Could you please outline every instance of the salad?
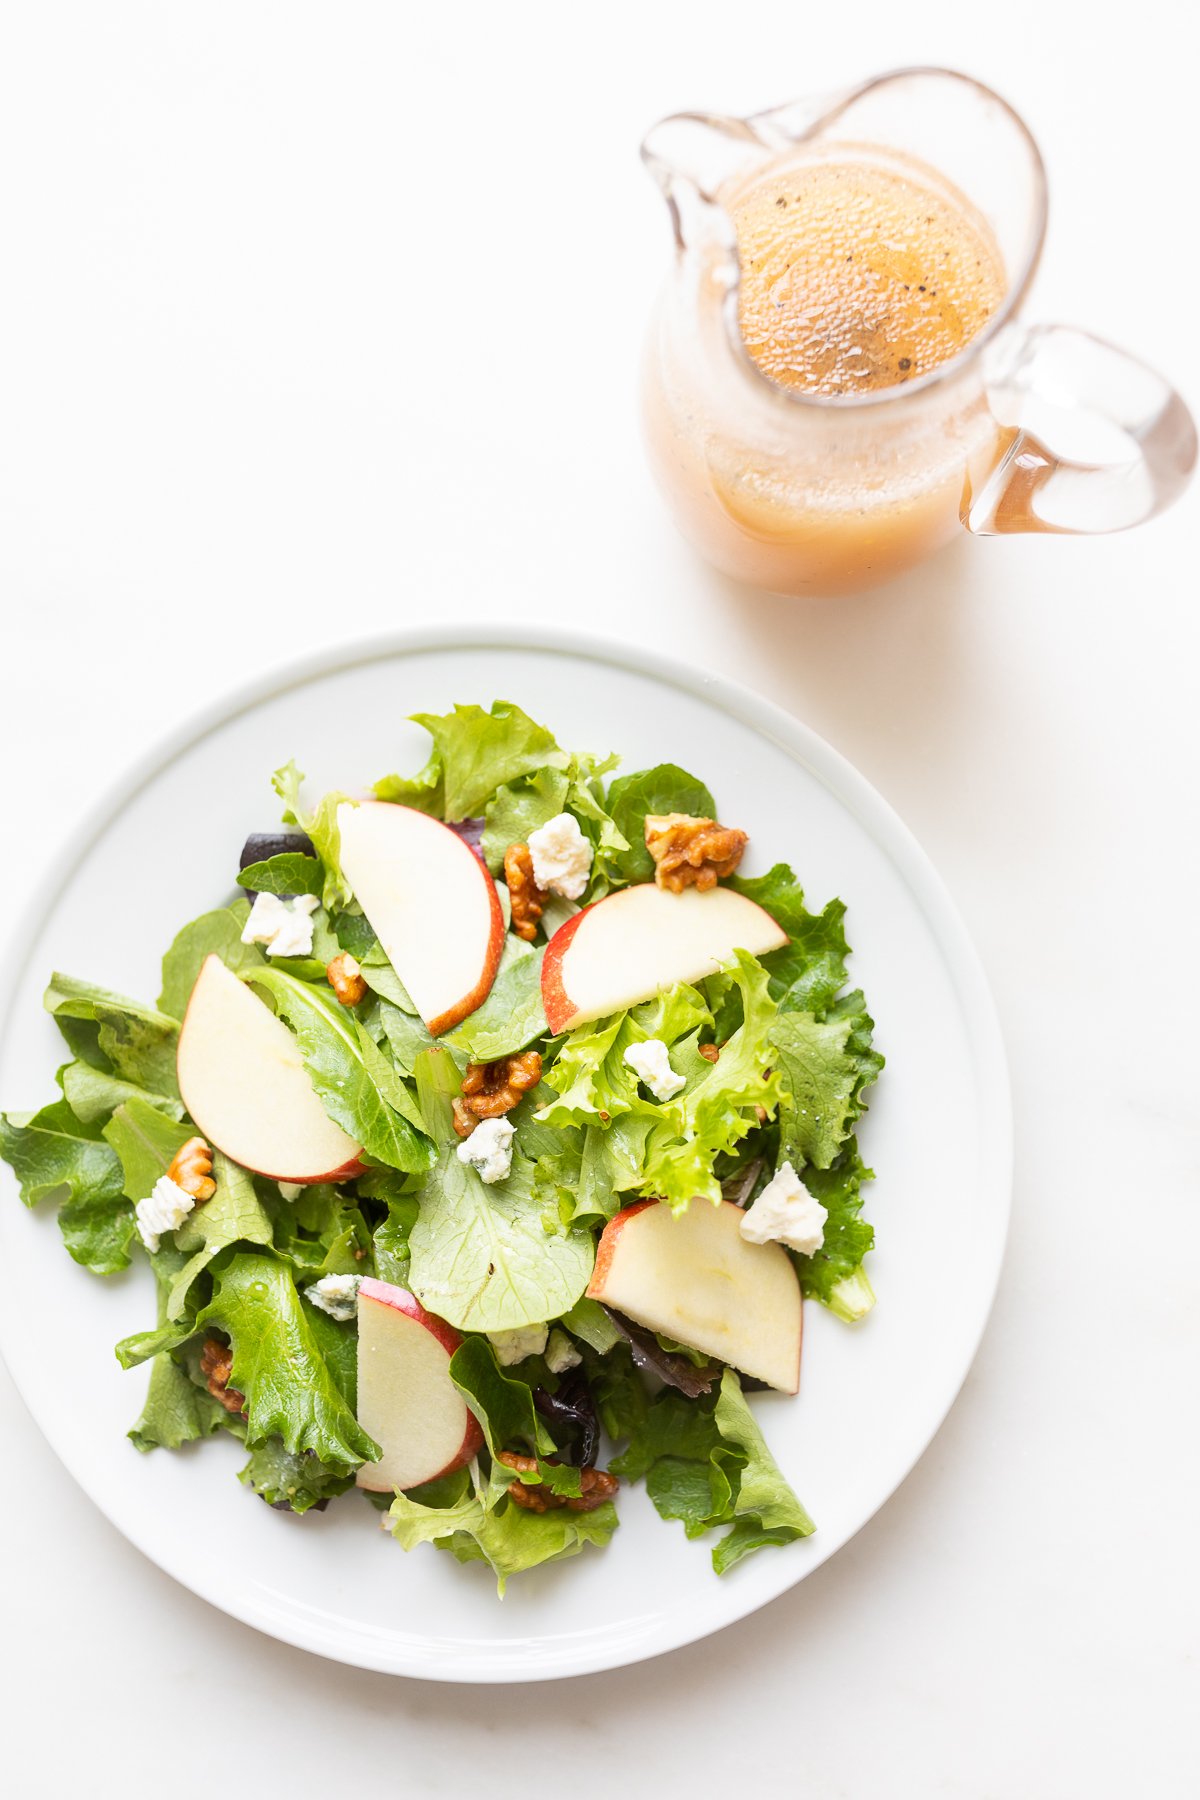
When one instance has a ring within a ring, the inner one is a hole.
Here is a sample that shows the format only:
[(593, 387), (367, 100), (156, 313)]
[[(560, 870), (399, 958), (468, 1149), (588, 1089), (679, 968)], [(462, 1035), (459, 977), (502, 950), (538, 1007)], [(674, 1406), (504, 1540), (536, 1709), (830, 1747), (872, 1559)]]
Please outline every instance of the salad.
[(848, 986), (843, 902), (812, 912), (788, 863), (743, 876), (745, 833), (725, 821), (703, 780), (670, 763), (614, 777), (618, 759), (569, 752), (513, 703), (416, 716), (433, 740), (423, 771), (307, 804), (294, 763), (274, 774), (284, 827), (230, 846), (230, 896), (183, 927), (166, 951), (155, 1005), (54, 973), (44, 999), (68, 1047), (55, 1098), (34, 1115), (0, 1114), (0, 1148), (28, 1205), (52, 1199), (69, 1255), (100, 1277), (148, 1260), (157, 1288), (157, 1321), (115, 1347), (123, 1367), (148, 1366), (146, 1398), (129, 1438), (144, 1453), (227, 1432), (247, 1447), (240, 1479), (271, 1506), (301, 1514), (357, 1488), (404, 1550), (427, 1544), (490, 1567), (498, 1580), (612, 1539), (624, 1484), (643, 1480), (657, 1512), (693, 1537), (716, 1531), (711, 1563), (721, 1575), (754, 1550), (807, 1537), (815, 1526), (773, 1459), (745, 1395), (752, 1388), (798, 1391), (804, 1298), (854, 1323), (873, 1306), (856, 1126), (881, 1066), (862, 992)]

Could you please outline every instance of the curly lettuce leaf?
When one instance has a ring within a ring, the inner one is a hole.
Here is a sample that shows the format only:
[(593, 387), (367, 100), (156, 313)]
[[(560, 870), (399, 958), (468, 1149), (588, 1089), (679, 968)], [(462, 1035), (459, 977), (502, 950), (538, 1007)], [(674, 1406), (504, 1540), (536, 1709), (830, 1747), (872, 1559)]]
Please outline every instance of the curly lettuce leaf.
[(849, 951), (843, 925), (846, 909), (841, 899), (832, 899), (819, 914), (812, 914), (805, 905), (803, 891), (789, 865), (781, 863), (759, 878), (732, 877), (728, 885), (762, 906), (789, 935), (789, 944), (762, 959), (769, 972), (772, 996), (782, 1003), (784, 994), (790, 994), (792, 1005), (820, 1016), (826, 1011), (846, 983), (846, 961)]
[(391, 1534), (406, 1551), (426, 1542), (448, 1550), (461, 1562), (484, 1561), (496, 1575), (498, 1592), (503, 1596), (509, 1578), (530, 1568), (578, 1554), (586, 1545), (606, 1546), (619, 1524), (615, 1507), (610, 1501), (592, 1512), (579, 1513), (560, 1508), (541, 1514), (525, 1511), (506, 1497), (496, 1498), (493, 1490), (476, 1488), (465, 1472), (450, 1484), (438, 1484), (442, 1494), (397, 1494), (389, 1513)]
[(173, 1019), (182, 1020), (200, 969), (209, 954), (216, 954), (235, 974), (244, 975), (265, 964), (265, 957), (261, 946), (241, 943), (241, 935), (250, 911), (249, 902), (242, 898), (227, 906), (202, 914), (181, 929), (164, 955), (162, 965), (162, 989), (158, 1003), (159, 1009)]
[(862, 1268), (863, 1260), (874, 1244), (874, 1229), (862, 1216), (862, 1186), (874, 1176), (861, 1160), (855, 1139), (850, 1139), (827, 1170), (808, 1166), (800, 1172), (803, 1182), (827, 1210), (823, 1247), (812, 1256), (793, 1256), (803, 1291), (817, 1299), (850, 1323), (862, 1317), (874, 1303), (874, 1294)]
[(666, 763), (644, 770), (633, 772), (612, 782), (608, 790), (607, 804), (614, 823), (626, 842), (626, 848), (612, 859), (610, 865), (612, 879), (622, 884), (653, 880), (655, 871), (654, 861), (645, 845), (644, 821), (646, 816), (677, 812), (697, 817), (716, 817), (714, 798), (706, 785), (674, 764)]
[(630, 1363), (609, 1357), (602, 1366), (601, 1409), (610, 1436), (628, 1439), (625, 1450), (610, 1463), (611, 1471), (633, 1481), (645, 1477), (649, 1496), (662, 1517), (682, 1523), (690, 1539), (723, 1526), (731, 1527), (711, 1551), (714, 1569), (721, 1575), (756, 1548), (788, 1543), (811, 1534), (816, 1527), (775, 1464), (732, 1369), (723, 1370), (720, 1387), (712, 1395), (692, 1400), (668, 1388), (651, 1401)]
[[(357, 1202), (346, 1190), (330, 1183), (305, 1186), (294, 1200), (284, 1200), (277, 1192), (268, 1191), (266, 1206), (272, 1224), (274, 1249), (286, 1258), (305, 1282), (313, 1282), (328, 1274), (374, 1275), (371, 1233)], [(393, 1174), (379, 1169), (377, 1175)]]
[(239, 1471), (238, 1479), (276, 1510), (289, 1511), (301, 1515), (311, 1510), (324, 1510), (330, 1500), (354, 1486), (354, 1475), (343, 1468), (327, 1465), (310, 1451), (297, 1453), (289, 1450), (280, 1439), (271, 1439), (253, 1448), (249, 1462)]
[[(565, 769), (570, 759), (558, 746), (552, 733), (511, 702), (496, 700), (487, 711), (476, 705), (456, 705), (450, 713), (439, 715), (417, 713), (410, 716), (428, 730), (433, 740), (433, 750), (425, 771), (417, 779), (430, 801), (434, 799), (440, 781), (442, 815), (449, 823), (484, 815), (487, 804), (497, 789), (543, 767)], [(399, 778), (389, 777), (375, 789), (380, 797), (395, 798)]]
[(780, 1110), (780, 1157), (789, 1160), (798, 1171), (807, 1163), (821, 1169), (829, 1168), (848, 1132), (851, 1109), (861, 1075), (859, 1061), (847, 1047), (854, 1023), (851, 1016), (816, 1018), (810, 1012), (782, 1012), (771, 1022), (768, 1037), (783, 1074), (784, 1094)]
[(398, 1074), (358, 1019), (341, 1007), (329, 988), (304, 981), (280, 969), (263, 968), (253, 973), (253, 984), (266, 990), (293, 1029), (313, 1085), (331, 1119), (362, 1144), (369, 1155), (391, 1167), (406, 1171), (422, 1171), (430, 1167), (434, 1153), (416, 1103)]
[(46, 1199), (59, 1201), (58, 1223), (71, 1258), (96, 1274), (109, 1275), (127, 1267), (135, 1229), (133, 1210), (123, 1190), (121, 1164), (111, 1146), (102, 1139), (97, 1122), (82, 1123), (63, 1098), (32, 1114), (0, 1114), (0, 1155), (14, 1170), (25, 1205), (33, 1206)]
[(323, 867), (324, 875), (321, 891), (323, 906), (331, 913), (345, 908), (354, 896), (340, 866), (340, 832), (337, 815), (339, 806), (350, 797), (336, 789), (322, 797), (314, 811), (308, 812), (301, 803), (300, 792), (304, 777), (293, 759), (273, 773), (272, 784), (276, 793), (284, 803), (283, 822), (297, 825), (310, 839)]

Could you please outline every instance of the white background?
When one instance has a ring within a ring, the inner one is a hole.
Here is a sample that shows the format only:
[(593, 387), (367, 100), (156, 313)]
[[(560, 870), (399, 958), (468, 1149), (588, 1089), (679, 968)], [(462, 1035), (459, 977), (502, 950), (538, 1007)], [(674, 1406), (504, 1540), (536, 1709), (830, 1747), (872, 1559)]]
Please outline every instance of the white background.
[[(646, 1667), (528, 1691), (444, 1689), (341, 1670), (263, 1639), (182, 1592), (123, 1543), (62, 1471), (5, 1380), (3, 1497), (5, 1766), (22, 1798), (265, 1791), (377, 1782), (413, 1794), (662, 1793), (746, 1783), (818, 1796), (1055, 1800), (1195, 1792), (1186, 1714), (1197, 1706), (1196, 1087), (1197, 490), (1157, 525), (1110, 540), (965, 540), (925, 570), (861, 600), (786, 602), (743, 594), (699, 565), (666, 520), (640, 458), (634, 388), (643, 320), (669, 253), (668, 222), (635, 153), (645, 127), (680, 107), (748, 111), (902, 62), (944, 61), (989, 79), (1023, 109), (1047, 153), (1052, 229), (1032, 312), (1083, 324), (1158, 361), (1199, 401), (1193, 188), (1196, 36), (1190, 7), (1148, 0), (1129, 10), (1047, 4), (824, 7), (752, 0), (491, 6), (10, 4), (0, 12), (0, 594), (4, 620), (2, 928), (102, 787), (167, 726), (279, 658), (392, 626), (497, 617), (572, 623), (676, 652), (757, 686), (831, 738), (899, 808), (950, 881), (992, 976), (1012, 1056), (1018, 1132), (1014, 1226), (999, 1300), (972, 1377), (934, 1446), (883, 1515), (801, 1588), (722, 1636)], [(186, 896), (187, 833), (146, 853), (175, 860)], [(956, 1246), (929, 1244), (952, 1283)]]

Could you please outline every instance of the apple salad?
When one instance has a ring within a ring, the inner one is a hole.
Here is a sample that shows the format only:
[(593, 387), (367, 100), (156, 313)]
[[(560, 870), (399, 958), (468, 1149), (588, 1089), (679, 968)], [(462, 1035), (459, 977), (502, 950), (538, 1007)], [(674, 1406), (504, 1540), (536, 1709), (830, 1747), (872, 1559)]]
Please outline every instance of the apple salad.
[(153, 1005), (56, 973), (44, 1000), (68, 1047), (55, 1099), (35, 1114), (0, 1114), (0, 1146), (28, 1205), (51, 1199), (69, 1255), (101, 1277), (148, 1260), (157, 1292), (157, 1323), (116, 1346), (120, 1364), (150, 1370), (144, 1405), (129, 1438), (144, 1453), (224, 1432), (245, 1443), (244, 1484), (272, 1506), (301, 1514), (357, 1487), (405, 1550), (426, 1543), (489, 1566), (498, 1580), (612, 1538), (623, 1484), (643, 1480), (657, 1512), (693, 1537), (717, 1530), (711, 1562), (723, 1574), (753, 1550), (806, 1537), (815, 1527), (767, 1448), (746, 1391), (798, 1392), (804, 1299), (854, 1323), (873, 1306), (856, 1126), (881, 1065), (862, 993), (849, 987), (841, 900), (812, 913), (788, 864), (742, 873), (746, 837), (699, 779), (671, 763), (612, 777), (618, 759), (569, 753), (515, 704), (416, 716), (433, 742), (423, 771), (306, 804), (294, 763), (274, 775), (284, 828), (248, 838), (227, 897), (182, 928), (163, 958), (161, 994)]

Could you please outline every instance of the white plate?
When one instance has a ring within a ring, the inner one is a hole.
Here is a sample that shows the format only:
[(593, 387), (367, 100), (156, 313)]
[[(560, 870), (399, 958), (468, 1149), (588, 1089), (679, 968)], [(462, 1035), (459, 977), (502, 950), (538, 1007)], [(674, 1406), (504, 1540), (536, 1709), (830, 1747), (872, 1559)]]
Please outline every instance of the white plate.
[(498, 696), (517, 701), (573, 748), (621, 752), (627, 770), (671, 759), (711, 785), (724, 818), (750, 831), (753, 874), (777, 859), (792, 861), (813, 905), (839, 894), (848, 902), (853, 979), (865, 987), (888, 1065), (860, 1134), (863, 1154), (879, 1175), (867, 1198), (879, 1242), (869, 1264), (879, 1306), (856, 1330), (808, 1305), (801, 1396), (753, 1398), (770, 1445), (819, 1527), (810, 1540), (757, 1554), (722, 1580), (711, 1572), (709, 1546), (658, 1520), (641, 1489), (623, 1491), (620, 1529), (611, 1547), (516, 1578), (501, 1605), (488, 1571), (425, 1547), (407, 1556), (381, 1535), (375, 1514), (353, 1495), (301, 1520), (267, 1509), (233, 1478), (245, 1453), (230, 1439), (142, 1457), (124, 1436), (139, 1409), (145, 1372), (122, 1373), (110, 1346), (154, 1319), (149, 1270), (102, 1282), (68, 1260), (50, 1209), (24, 1210), (7, 1167), (0, 1204), (0, 1259), (23, 1276), (7, 1288), (0, 1343), (30, 1410), (66, 1466), (111, 1521), (157, 1565), (220, 1609), (286, 1642), (365, 1668), (458, 1682), (517, 1682), (618, 1667), (692, 1641), (746, 1615), (809, 1574), (853, 1535), (897, 1487), (930, 1441), (964, 1378), (986, 1321), (1002, 1258), (1009, 1198), (1011, 1133), (1004, 1052), (988, 988), (965, 930), (932, 867), (898, 818), (855, 770), (803, 725), (746, 691), (657, 657), (558, 633), (479, 628), (390, 638), (300, 664), (225, 702), (149, 755), (73, 840), (8, 956), (9, 1012), (0, 1044), (0, 1099), (12, 1111), (42, 1104), (65, 1052), (39, 998), (53, 967), (153, 1001), (159, 990), (159, 956), (181, 923), (226, 896), (244, 834), (278, 818), (269, 772), (293, 754), (316, 785), (354, 788), (423, 759), (425, 736), (405, 715)]

